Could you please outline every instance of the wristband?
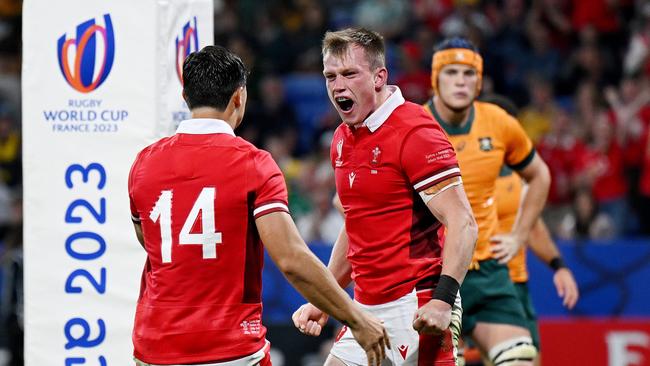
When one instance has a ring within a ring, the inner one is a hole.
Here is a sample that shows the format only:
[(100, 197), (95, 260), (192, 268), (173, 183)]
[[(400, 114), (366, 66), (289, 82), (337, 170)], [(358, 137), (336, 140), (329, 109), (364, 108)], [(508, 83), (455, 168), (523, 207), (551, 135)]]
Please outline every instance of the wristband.
[(431, 299), (435, 299), (443, 301), (447, 303), (453, 307), (457, 297), (458, 291), (460, 286), (457, 280), (450, 276), (442, 274), (444, 275), (441, 275), (435, 290)]
[(562, 258), (558, 256), (558, 257), (553, 258), (548, 264), (551, 269), (555, 272), (560, 269), (562, 268), (566, 268), (566, 266)]

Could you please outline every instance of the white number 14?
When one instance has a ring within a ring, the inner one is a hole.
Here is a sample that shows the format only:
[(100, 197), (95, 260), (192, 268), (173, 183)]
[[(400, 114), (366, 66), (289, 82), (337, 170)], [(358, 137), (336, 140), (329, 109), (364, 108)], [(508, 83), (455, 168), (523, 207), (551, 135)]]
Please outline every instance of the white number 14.
[[(194, 203), (188, 216), (186, 219), (179, 235), (179, 244), (183, 245), (190, 244), (197, 244), (202, 245), (202, 249), (203, 259), (213, 259), (217, 258), (216, 245), (222, 243), (222, 233), (215, 230), (215, 218), (214, 201), (217, 190), (213, 187), (207, 187), (203, 189)], [(161, 254), (163, 263), (171, 263), (172, 259), (172, 235), (171, 224), (172, 200), (173, 194), (172, 190), (164, 190), (161, 194), (158, 200), (152, 210), (149, 217), (155, 223), (160, 221), (161, 241)], [(191, 233), (192, 226), (197, 219), (201, 213), (202, 233)]]

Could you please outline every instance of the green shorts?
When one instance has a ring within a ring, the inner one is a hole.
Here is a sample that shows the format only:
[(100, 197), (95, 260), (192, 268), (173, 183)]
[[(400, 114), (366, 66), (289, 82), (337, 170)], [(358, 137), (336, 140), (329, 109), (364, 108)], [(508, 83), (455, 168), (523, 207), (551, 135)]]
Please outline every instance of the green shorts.
[(496, 260), (490, 259), (485, 261), (479, 262), (480, 268), (476, 270), (469, 270), (460, 289), (463, 310), (462, 325), (462, 335), (470, 335), (478, 321), (479, 322), (516, 325), (527, 328), (528, 324), (522, 304), (518, 297), (515, 287), (509, 276), (507, 266), (499, 264)]
[(539, 332), (537, 322), (537, 318), (529, 292), (527, 282), (523, 282), (521, 283), (515, 283), (515, 288), (517, 292), (517, 295), (523, 307), (527, 322), (527, 329), (530, 331), (534, 346), (539, 350), (540, 344)]

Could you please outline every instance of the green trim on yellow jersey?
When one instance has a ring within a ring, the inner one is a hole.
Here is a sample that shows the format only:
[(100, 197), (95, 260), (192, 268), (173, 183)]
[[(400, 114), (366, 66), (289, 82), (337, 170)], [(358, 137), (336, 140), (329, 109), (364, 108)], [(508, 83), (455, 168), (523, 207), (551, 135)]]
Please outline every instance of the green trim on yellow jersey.
[(433, 97), (428, 101), (427, 105), (433, 116), (440, 125), (445, 131), (449, 135), (458, 135), (467, 134), (470, 132), (475, 116), (474, 106), (472, 102), (467, 120), (464, 124), (465, 125), (460, 127), (454, 126), (444, 121), (438, 113), (433, 102)]

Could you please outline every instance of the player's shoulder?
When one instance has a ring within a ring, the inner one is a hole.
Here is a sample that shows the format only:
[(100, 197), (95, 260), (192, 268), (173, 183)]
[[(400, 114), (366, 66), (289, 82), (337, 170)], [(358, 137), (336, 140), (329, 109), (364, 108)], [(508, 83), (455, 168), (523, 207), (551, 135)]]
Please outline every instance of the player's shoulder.
[(474, 101), (474, 107), (476, 115), (476, 119), (479, 121), (484, 122), (495, 124), (502, 124), (518, 123), (516, 119), (505, 111), (504, 109), (497, 105), (492, 103), (481, 101)]
[(441, 129), (430, 113), (428, 113), (422, 105), (406, 101), (395, 110), (395, 112), (390, 116), (395, 119), (397, 123), (391, 124), (395, 129), (400, 130), (406, 135), (415, 129), (424, 128), (428, 128)]
[(139, 161), (163, 149), (169, 145), (174, 136), (167, 136), (169, 137), (164, 137), (152, 143), (145, 147), (138, 153), (136, 157), (136, 161)]

